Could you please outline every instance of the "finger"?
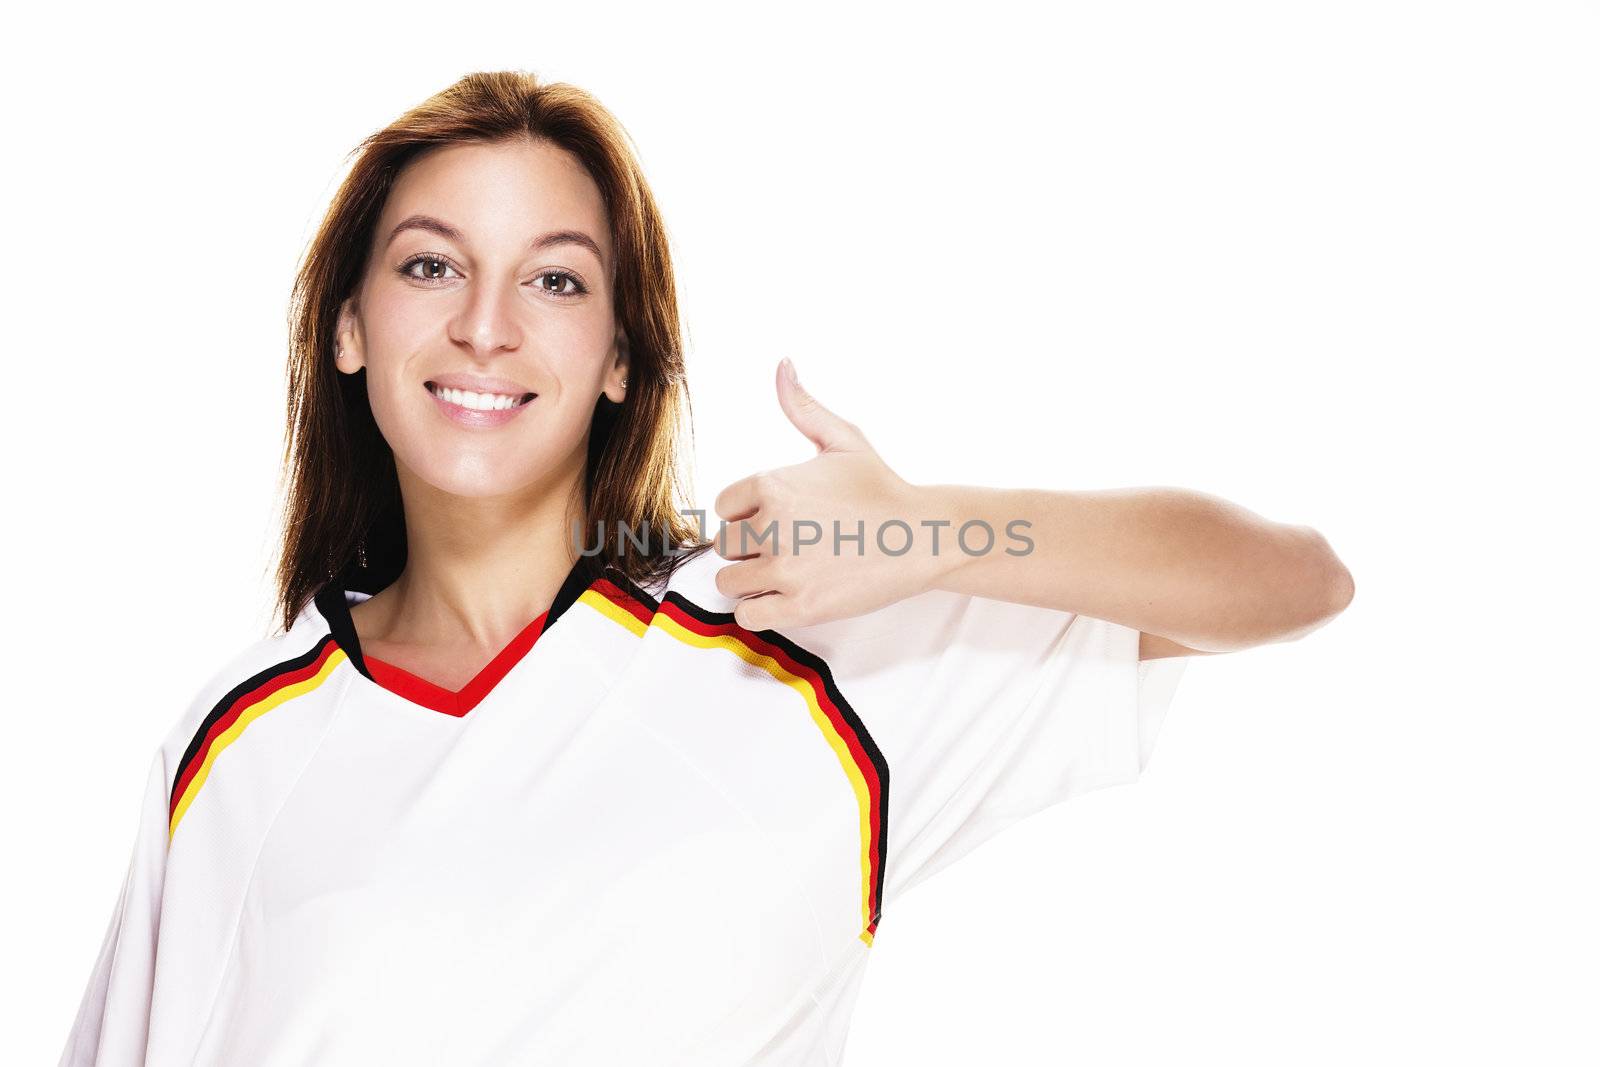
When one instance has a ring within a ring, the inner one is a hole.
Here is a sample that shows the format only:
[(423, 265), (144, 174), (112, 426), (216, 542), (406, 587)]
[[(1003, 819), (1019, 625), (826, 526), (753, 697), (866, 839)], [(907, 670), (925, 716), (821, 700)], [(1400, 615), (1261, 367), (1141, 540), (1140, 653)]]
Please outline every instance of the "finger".
[(741, 600), (736, 606), (733, 613), (737, 624), (744, 629), (754, 632), (773, 629), (781, 625), (786, 612), (787, 599), (782, 593), (772, 592)]
[(856, 451), (867, 447), (864, 436), (857, 426), (830, 410), (800, 385), (792, 373), (792, 364), (786, 359), (780, 363), (777, 373), (777, 389), (780, 406), (791, 423), (815, 445), (819, 454), (834, 451)]
[(747, 517), (758, 511), (761, 501), (757, 488), (760, 472), (730, 483), (718, 494), (714, 502), (714, 511), (721, 518), (727, 521)]
[(770, 533), (763, 536), (761, 528), (763, 522), (761, 512), (757, 511), (752, 517), (721, 524), (714, 538), (715, 551), (726, 559), (735, 560), (745, 560), (767, 558), (775, 553), (775, 536)]
[(719, 569), (714, 578), (714, 583), (719, 592), (731, 599), (741, 599), (760, 596), (776, 592), (774, 577), (769, 560), (753, 560), (732, 563)]

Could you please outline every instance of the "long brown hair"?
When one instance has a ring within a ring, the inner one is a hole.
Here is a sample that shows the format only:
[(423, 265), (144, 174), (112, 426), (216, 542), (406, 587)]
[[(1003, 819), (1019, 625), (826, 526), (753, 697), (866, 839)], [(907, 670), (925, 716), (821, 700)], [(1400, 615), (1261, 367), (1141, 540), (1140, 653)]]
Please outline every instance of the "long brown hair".
[[(629, 354), (627, 395), (621, 405), (600, 397), (591, 426), (584, 481), (584, 548), (600, 544), (600, 551), (579, 561), (592, 574), (611, 564), (638, 583), (657, 579), (686, 557), (680, 551), (702, 549), (709, 543), (678, 508), (689, 478), (679, 465), (679, 433), (693, 433), (677, 298), (665, 225), (623, 127), (591, 94), (567, 83), (542, 83), (528, 71), (471, 73), (361, 141), (351, 154), (356, 155), (297, 271), (290, 307), (281, 551), (277, 567), (277, 613), (286, 630), (325, 584), (376, 593), (404, 568), (406, 553), (403, 513), (392, 451), (381, 435), (366, 398), (366, 373), (342, 374), (332, 361), (338, 310), (360, 283), (376, 224), (398, 174), (419, 153), (440, 145), (532, 138), (563, 148), (583, 164), (604, 198), (616, 253), (615, 310)], [(628, 537), (611, 537), (619, 523), (650, 538), (648, 551), (629, 550)]]

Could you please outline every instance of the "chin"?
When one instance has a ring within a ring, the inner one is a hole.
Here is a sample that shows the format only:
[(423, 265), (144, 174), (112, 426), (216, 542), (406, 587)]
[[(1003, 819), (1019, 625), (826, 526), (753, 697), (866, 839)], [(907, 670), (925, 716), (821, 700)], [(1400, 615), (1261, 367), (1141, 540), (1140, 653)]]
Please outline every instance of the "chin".
[[(394, 455), (404, 485), (408, 476), (439, 492), (461, 498), (486, 499), (522, 493), (557, 477), (563, 466), (558, 458), (564, 451), (548, 439), (554, 427), (542, 427), (543, 432), (518, 432), (514, 424), (488, 430), (469, 430), (433, 425), (438, 415), (430, 409), (420, 412), (407, 410), (401, 418), (393, 418), (394, 413), (374, 410), (375, 418)], [(392, 434), (385, 422), (399, 422)], [(581, 439), (572, 445), (574, 451), (584, 445)]]
[(437, 457), (410, 468), (418, 478), (439, 492), (463, 498), (494, 498), (518, 493), (548, 477), (550, 472), (543, 466), (496, 463), (489, 454), (463, 458), (454, 463), (439, 463)]

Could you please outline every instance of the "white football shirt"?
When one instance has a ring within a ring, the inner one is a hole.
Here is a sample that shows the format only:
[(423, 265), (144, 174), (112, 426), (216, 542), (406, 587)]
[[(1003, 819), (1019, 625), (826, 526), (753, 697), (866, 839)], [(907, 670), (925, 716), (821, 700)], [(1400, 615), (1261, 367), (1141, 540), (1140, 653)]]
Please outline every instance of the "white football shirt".
[(937, 590), (859, 617), (779, 632), (743, 630), (712, 579), (728, 561), (708, 550), (683, 562), (670, 578), (643, 589), (613, 570), (591, 580), (579, 561), (551, 605), (457, 693), (361, 654), (348, 609), (369, 595), (327, 586), (286, 631), (246, 647), (204, 686), (152, 759), (133, 858), (60, 1064), (241, 1065), (807, 1065), (838, 1064), (876, 927), (900, 894), (1025, 815), (1086, 791), (1138, 779), (1187, 658), (1138, 660), (1139, 631), (1090, 617)]

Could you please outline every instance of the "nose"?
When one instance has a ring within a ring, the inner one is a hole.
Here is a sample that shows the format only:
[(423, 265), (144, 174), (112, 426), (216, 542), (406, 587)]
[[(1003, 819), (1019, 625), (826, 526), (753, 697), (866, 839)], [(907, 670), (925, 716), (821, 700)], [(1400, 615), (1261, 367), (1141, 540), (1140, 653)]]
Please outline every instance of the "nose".
[(485, 285), (469, 286), (464, 303), (450, 324), (449, 332), (453, 341), (471, 350), (479, 359), (488, 359), (501, 350), (518, 348), (522, 338), (521, 327), (517, 319), (519, 296), (514, 286)]

